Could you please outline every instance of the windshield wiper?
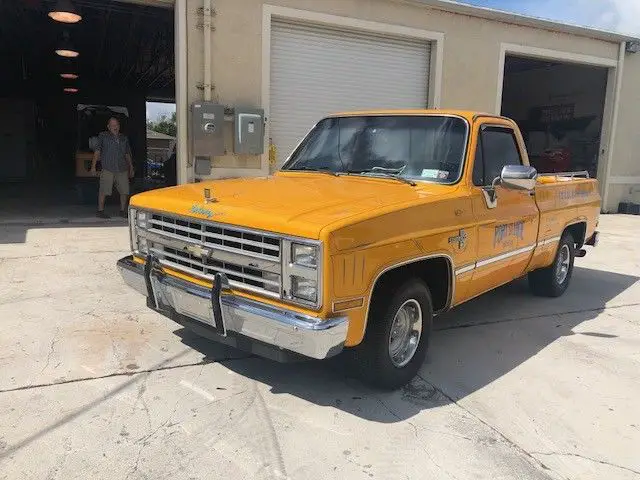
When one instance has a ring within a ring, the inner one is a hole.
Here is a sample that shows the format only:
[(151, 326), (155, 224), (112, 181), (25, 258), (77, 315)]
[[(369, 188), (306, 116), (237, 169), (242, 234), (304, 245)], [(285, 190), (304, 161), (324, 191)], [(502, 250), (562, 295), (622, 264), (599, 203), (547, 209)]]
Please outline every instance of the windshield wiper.
[(414, 181), (400, 176), (399, 174), (404, 170), (404, 167), (397, 169), (390, 169), (382, 167), (372, 167), (374, 168), (363, 170), (350, 170), (346, 173), (350, 174), (354, 174), (372, 176), (377, 176), (381, 177), (394, 179), (401, 182), (414, 186), (417, 184)]
[(333, 176), (338, 176), (338, 174), (334, 171), (333, 171), (326, 167), (314, 168), (306, 166), (300, 166), (302, 167), (290, 168), (285, 171), (304, 171), (322, 173), (327, 174)]

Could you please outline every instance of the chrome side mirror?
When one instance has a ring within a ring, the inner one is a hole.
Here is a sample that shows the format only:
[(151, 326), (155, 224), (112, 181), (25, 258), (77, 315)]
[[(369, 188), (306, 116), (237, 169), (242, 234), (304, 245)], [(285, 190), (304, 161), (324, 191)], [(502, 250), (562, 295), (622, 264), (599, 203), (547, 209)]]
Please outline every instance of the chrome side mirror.
[(502, 185), (507, 188), (530, 191), (534, 189), (537, 181), (537, 171), (534, 167), (522, 165), (507, 165), (502, 168), (500, 179)]

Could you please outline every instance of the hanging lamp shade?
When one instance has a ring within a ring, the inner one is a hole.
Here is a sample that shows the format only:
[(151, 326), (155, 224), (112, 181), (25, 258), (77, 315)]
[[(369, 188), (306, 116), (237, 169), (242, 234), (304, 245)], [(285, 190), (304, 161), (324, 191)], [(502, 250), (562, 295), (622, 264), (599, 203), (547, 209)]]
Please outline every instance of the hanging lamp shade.
[(71, 0), (58, 0), (55, 6), (48, 14), (49, 17), (58, 22), (65, 23), (75, 23), (79, 22), (82, 18), (78, 11), (74, 5)]
[(62, 39), (57, 46), (55, 52), (60, 56), (69, 58), (73, 58), (78, 56), (79, 54), (78, 50), (74, 47), (71, 41), (67, 32), (64, 32)]

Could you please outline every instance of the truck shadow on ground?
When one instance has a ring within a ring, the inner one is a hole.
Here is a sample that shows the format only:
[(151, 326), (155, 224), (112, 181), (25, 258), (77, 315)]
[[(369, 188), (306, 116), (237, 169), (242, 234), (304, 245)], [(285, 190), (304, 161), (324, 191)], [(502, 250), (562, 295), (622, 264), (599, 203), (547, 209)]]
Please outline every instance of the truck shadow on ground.
[[(562, 297), (555, 299), (533, 297), (528, 291), (526, 280), (519, 280), (480, 297), (436, 319), (431, 339), (428, 357), (419, 374), (411, 383), (398, 391), (386, 392), (370, 388), (352, 377), (342, 356), (323, 362), (308, 362), (282, 364), (256, 357), (224, 363), (226, 367), (244, 377), (270, 386), (271, 393), (292, 395), (317, 405), (330, 406), (361, 418), (384, 423), (391, 423), (409, 419), (421, 411), (455, 402), (488, 385), (514, 369), (560, 338), (577, 334), (574, 328), (597, 317), (608, 303), (636, 283), (639, 277), (585, 268), (575, 268), (571, 288)], [(176, 332), (185, 344), (203, 353), (206, 358), (217, 352), (219, 347), (183, 328)], [(615, 341), (615, 335), (591, 330), (579, 334), (601, 337), (605, 341)], [(621, 303), (618, 299), (609, 306)]]

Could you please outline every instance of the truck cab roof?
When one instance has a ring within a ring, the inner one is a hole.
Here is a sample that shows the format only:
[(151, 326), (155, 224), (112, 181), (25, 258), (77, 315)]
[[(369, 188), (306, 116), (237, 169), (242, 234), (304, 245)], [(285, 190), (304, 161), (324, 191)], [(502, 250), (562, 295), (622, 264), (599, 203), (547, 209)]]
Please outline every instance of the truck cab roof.
[(330, 117), (365, 116), (405, 116), (409, 115), (414, 116), (439, 115), (448, 115), (461, 117), (466, 119), (470, 122), (479, 117), (499, 118), (509, 120), (508, 118), (498, 115), (480, 111), (448, 109), (386, 109), (384, 110), (347, 111), (334, 113), (327, 116)]

